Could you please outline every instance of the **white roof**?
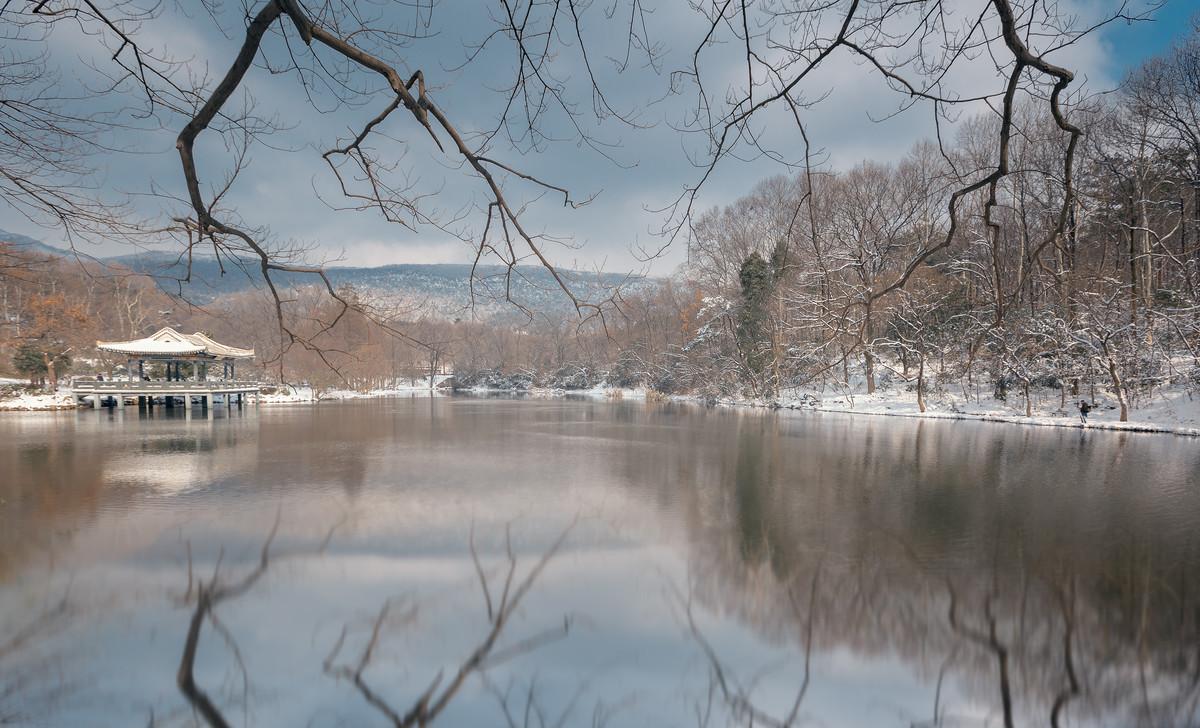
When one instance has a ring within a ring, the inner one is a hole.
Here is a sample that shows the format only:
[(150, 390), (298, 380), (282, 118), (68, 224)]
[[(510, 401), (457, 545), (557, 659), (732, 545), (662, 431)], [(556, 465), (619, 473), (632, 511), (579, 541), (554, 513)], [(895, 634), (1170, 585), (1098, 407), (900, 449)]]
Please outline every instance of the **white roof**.
[(254, 356), (253, 349), (243, 349), (222, 344), (199, 332), (190, 335), (182, 334), (169, 327), (165, 327), (152, 335), (141, 339), (119, 342), (105, 342), (97, 341), (96, 346), (99, 350), (129, 355), (171, 356), (206, 355), (218, 358), (249, 358)]

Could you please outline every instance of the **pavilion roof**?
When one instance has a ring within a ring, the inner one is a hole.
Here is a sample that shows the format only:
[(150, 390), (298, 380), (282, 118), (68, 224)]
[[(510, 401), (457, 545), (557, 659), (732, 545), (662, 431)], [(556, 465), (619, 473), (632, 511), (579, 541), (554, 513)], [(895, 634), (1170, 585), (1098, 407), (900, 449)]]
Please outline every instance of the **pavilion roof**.
[(182, 334), (168, 326), (147, 337), (128, 341), (108, 342), (97, 341), (96, 347), (100, 350), (120, 354), (160, 357), (179, 356), (209, 356), (222, 359), (235, 358), (250, 358), (254, 356), (253, 349), (242, 349), (217, 342), (202, 333)]

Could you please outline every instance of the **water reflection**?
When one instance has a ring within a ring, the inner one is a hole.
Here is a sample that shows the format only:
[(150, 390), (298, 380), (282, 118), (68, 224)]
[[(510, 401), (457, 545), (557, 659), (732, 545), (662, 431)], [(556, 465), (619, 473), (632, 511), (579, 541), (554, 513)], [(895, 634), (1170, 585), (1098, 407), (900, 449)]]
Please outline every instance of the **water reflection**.
[(218, 412), (210, 419), (82, 412), (0, 418), (0, 642), (70, 593), (70, 625), (0, 659), (0, 666), (54, 662), (57, 673), (84, 687), (35, 699), (0, 678), (0, 698), (45, 725), (187, 722), (191, 718), (173, 682), (187, 616), (176, 600), (185, 587), (189, 549), (196, 571), (250, 568), (276, 512), (282, 513), (279, 547), (287, 556), (260, 588), (222, 609), (254, 685), (247, 698), (238, 688), (238, 673), (215, 635), (196, 671), (254, 725), (372, 724), (379, 716), (320, 667), (343, 624), (361, 639), (382, 603), (412, 604), (412, 622), (394, 625), (372, 674), (402, 704), (469, 651), (486, 622), (466, 544), (472, 523), (487, 569), (501, 569), (509, 525), (516, 555), (528, 564), (578, 515), (567, 549), (547, 570), (511, 629), (514, 642), (570, 618), (572, 635), (474, 680), (443, 717), (446, 725), (494, 723), (530, 702), (573, 725), (589, 724), (600, 706), (613, 724), (741, 725), (794, 714), (798, 724), (857, 725), (1080, 725), (1191, 725), (1198, 721), (1199, 681), (1200, 447), (1171, 437), (807, 414), (774, 414), (639, 403), (441, 398)]

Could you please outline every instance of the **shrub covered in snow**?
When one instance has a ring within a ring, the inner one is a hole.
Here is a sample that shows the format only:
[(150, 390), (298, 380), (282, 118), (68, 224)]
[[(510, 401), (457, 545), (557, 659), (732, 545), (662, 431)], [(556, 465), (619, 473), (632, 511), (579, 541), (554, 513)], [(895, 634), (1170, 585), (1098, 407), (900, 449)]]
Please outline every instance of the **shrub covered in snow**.
[(455, 376), (455, 389), (481, 389), (503, 391), (527, 391), (533, 388), (533, 376), (527, 372), (504, 373), (500, 368), (493, 368), (473, 371), (457, 372)]

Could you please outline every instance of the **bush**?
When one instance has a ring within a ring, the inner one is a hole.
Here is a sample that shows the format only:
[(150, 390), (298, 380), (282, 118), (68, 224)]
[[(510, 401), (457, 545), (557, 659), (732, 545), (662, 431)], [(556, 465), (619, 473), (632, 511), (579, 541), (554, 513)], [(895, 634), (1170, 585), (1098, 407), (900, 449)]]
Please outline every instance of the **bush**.
[(455, 389), (464, 389), (479, 388), (506, 391), (526, 391), (532, 388), (533, 380), (532, 376), (525, 372), (506, 374), (498, 368), (473, 371), (464, 371), (455, 373)]
[(581, 390), (590, 388), (597, 383), (597, 379), (591, 370), (581, 365), (569, 365), (559, 369), (552, 375), (543, 380), (542, 385), (551, 389), (574, 390)]

